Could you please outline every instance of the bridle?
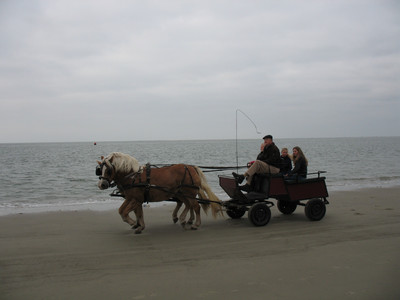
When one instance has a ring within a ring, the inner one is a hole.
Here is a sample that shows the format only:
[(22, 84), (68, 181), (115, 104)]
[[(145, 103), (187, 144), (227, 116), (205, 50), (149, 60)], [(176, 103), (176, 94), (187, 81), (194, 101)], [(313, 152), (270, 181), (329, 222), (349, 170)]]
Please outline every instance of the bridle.
[[(96, 166), (96, 175), (100, 177), (98, 179), (107, 181), (110, 187), (112, 187), (116, 185), (115, 183), (112, 183), (113, 180), (107, 177), (102, 176), (103, 174), (103, 167), (106, 167), (105, 175), (106, 173), (110, 178), (114, 172), (115, 174), (115, 168), (113, 164), (109, 162), (103, 161), (101, 164)], [(107, 167), (110, 166), (111, 166), (111, 168)]]
[[(114, 179), (110, 179), (113, 174), (115, 175), (116, 171), (115, 167), (111, 162), (104, 160), (101, 164), (96, 166), (96, 175), (100, 177), (99, 178), (100, 180), (104, 180), (108, 183), (108, 187), (113, 187), (117, 186), (117, 184)], [(124, 179), (128, 178), (132, 178), (133, 180), (132, 184), (130, 185), (133, 185), (137, 176), (143, 172), (143, 167), (140, 167), (138, 171), (127, 174), (124, 178)], [(106, 173), (107, 177), (102, 176), (104, 166), (106, 168), (105, 175)]]

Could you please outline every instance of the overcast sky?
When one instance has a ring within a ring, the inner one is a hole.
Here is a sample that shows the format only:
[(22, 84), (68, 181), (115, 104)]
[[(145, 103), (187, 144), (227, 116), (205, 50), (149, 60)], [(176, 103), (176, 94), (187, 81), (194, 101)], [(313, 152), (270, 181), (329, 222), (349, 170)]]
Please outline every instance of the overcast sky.
[[(199, 1), (114, 1), (0, 0), (0, 143), (17, 142), (106, 141), (235, 138), (236, 118), (239, 138), (261, 138), (263, 134), (272, 134), (278, 138), (309, 137), (400, 136), (400, 2), (396, 0), (268, 1), (203, 0)], [(253, 125), (241, 111), (250, 117), (262, 134), (257, 134)]]

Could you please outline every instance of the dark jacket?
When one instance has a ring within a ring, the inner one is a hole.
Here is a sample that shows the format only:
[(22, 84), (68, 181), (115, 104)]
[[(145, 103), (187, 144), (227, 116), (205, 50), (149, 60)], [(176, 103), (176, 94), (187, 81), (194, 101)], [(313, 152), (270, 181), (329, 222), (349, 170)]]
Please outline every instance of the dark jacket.
[(279, 168), (281, 167), (280, 151), (274, 143), (273, 143), (268, 146), (267, 145), (261, 153), (257, 156), (257, 160), (260, 160), (272, 166)]
[(295, 165), (293, 169), (289, 173), (289, 175), (297, 175), (305, 177), (307, 177), (307, 164), (304, 158), (302, 157), (300, 157), (296, 163), (295, 161)]
[(292, 162), (289, 156), (282, 157), (281, 155), (281, 164), (280, 173), (285, 175), (289, 173), (291, 171), (292, 167)]

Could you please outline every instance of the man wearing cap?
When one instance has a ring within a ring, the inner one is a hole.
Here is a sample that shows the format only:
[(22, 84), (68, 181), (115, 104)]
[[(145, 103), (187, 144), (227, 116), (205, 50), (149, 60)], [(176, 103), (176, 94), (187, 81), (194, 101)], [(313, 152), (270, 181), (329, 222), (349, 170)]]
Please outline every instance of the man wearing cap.
[(240, 187), (240, 189), (248, 192), (250, 189), (252, 178), (256, 173), (272, 174), (276, 174), (280, 172), (280, 165), (281, 163), (280, 152), (278, 148), (273, 141), (272, 135), (267, 135), (263, 137), (264, 143), (264, 148), (257, 157), (257, 159), (251, 166), (243, 175), (233, 172), (233, 177), (234, 176), (240, 185), (246, 177), (246, 184)]

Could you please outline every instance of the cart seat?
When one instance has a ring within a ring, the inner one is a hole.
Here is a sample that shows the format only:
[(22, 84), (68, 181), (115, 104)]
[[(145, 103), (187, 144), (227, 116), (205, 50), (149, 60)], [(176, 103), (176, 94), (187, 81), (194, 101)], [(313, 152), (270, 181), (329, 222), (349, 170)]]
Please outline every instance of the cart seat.
[(270, 178), (271, 174), (261, 174), (259, 173), (254, 175), (252, 180), (251, 187), (251, 191), (245, 195), (247, 199), (252, 200), (256, 200), (265, 199), (269, 197), (269, 192)]

